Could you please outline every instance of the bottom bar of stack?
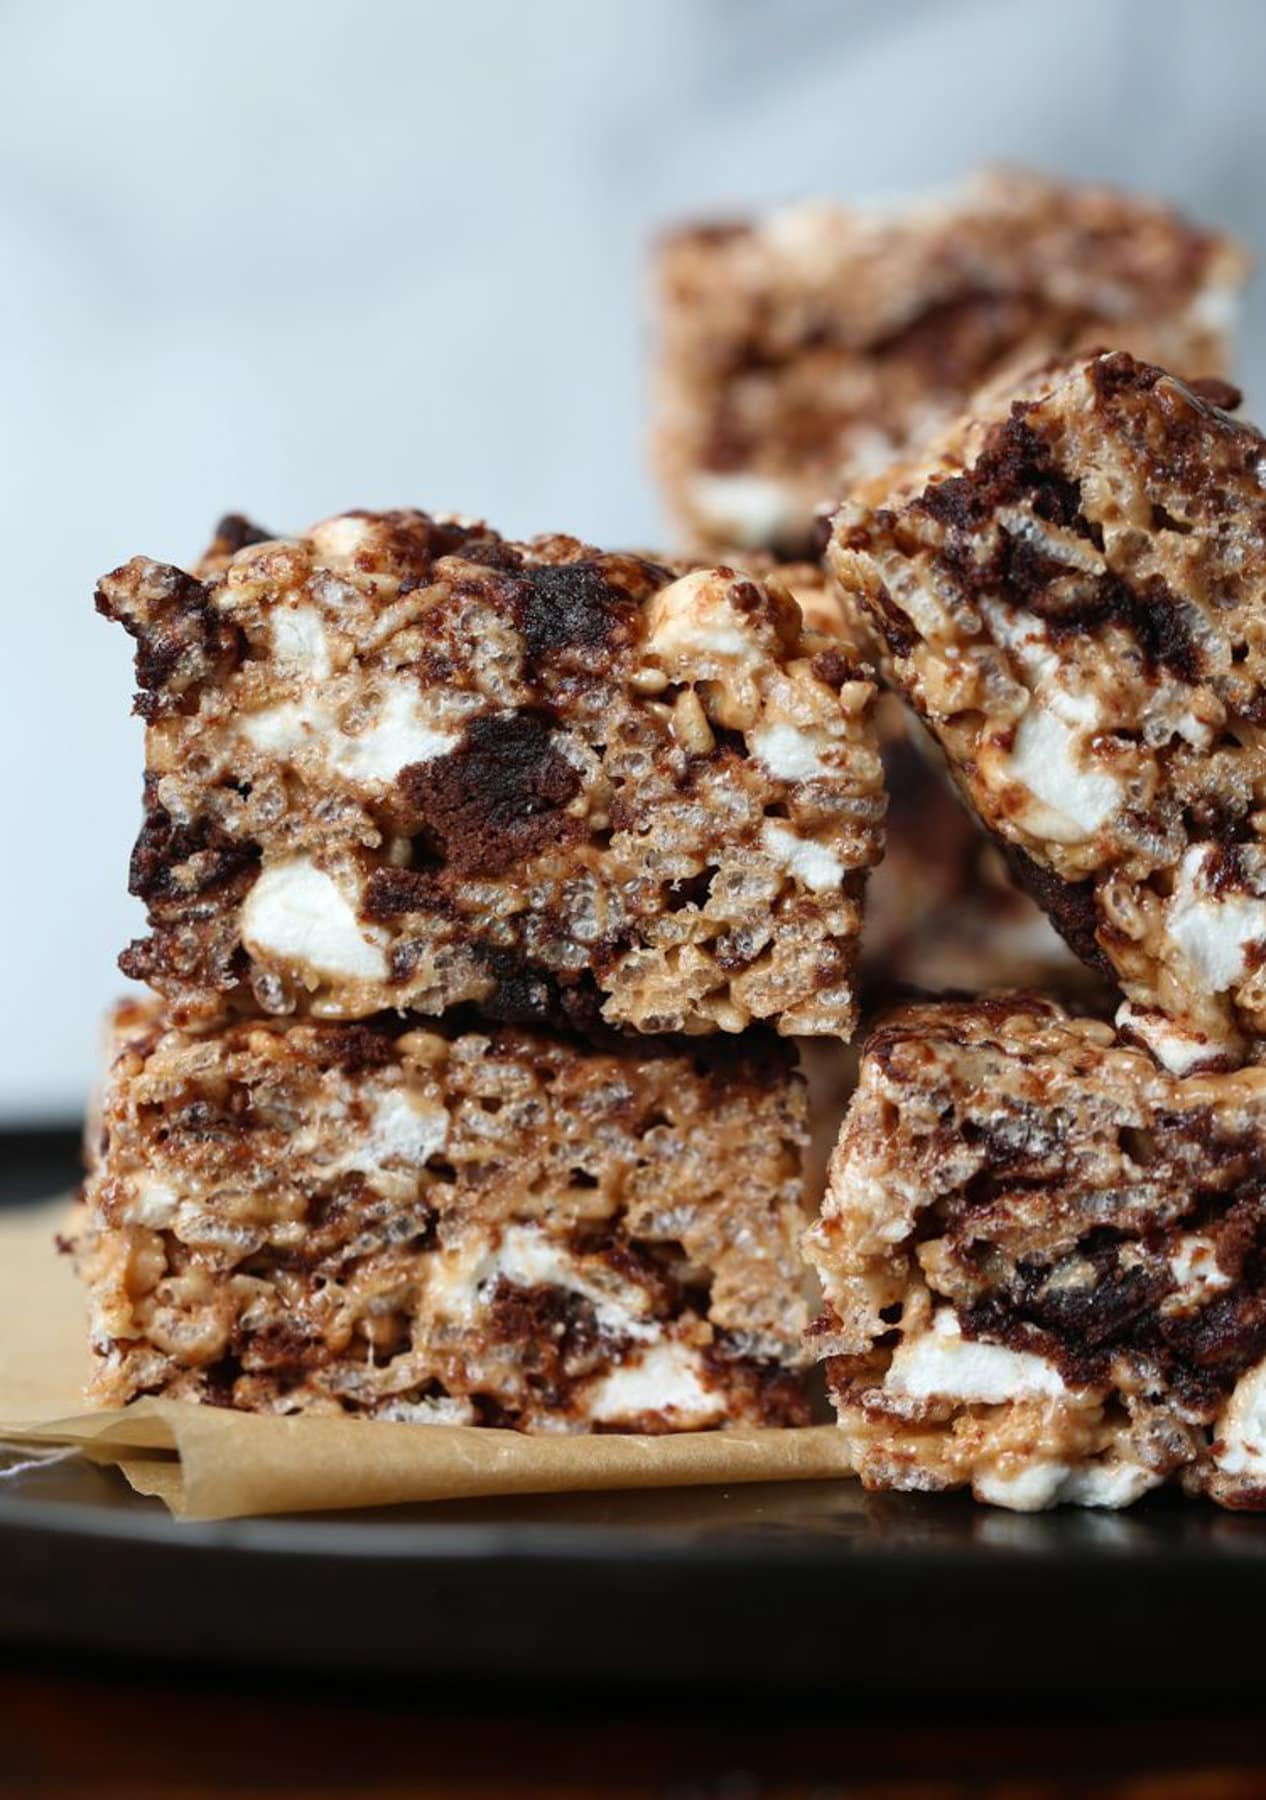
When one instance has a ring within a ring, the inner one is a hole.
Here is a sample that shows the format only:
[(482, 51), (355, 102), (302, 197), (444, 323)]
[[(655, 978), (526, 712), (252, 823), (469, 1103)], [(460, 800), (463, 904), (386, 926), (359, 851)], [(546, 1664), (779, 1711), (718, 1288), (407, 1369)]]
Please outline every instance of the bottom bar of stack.
[(857, 1472), (869, 1487), (938, 1490), (970, 1484), (978, 1498), (1025, 1511), (1063, 1502), (1120, 1507), (1168, 1479), (1234, 1508), (1266, 1508), (1266, 1067), (1176, 1079), (1100, 1023), (1073, 1019), (1044, 999), (1011, 996), (905, 1007), (882, 1022), (863, 1049), (860, 1082), (834, 1158), (822, 1217), (807, 1239), (828, 1303), (814, 1334)]
[(90, 1292), (96, 1401), (110, 1406), (148, 1393), (270, 1412), (340, 1412), (395, 1420), (503, 1425), (528, 1430), (668, 1430), (806, 1422), (802, 1340), (808, 1305), (798, 1244), (806, 1121), (803, 1085), (788, 1051), (776, 1045), (687, 1052), (644, 1041), (602, 1049), (510, 1028), (451, 1033), (380, 1025), (241, 1023), (202, 1037), (167, 1028), (157, 1008), (131, 1004), (117, 1013), (78, 1256)]

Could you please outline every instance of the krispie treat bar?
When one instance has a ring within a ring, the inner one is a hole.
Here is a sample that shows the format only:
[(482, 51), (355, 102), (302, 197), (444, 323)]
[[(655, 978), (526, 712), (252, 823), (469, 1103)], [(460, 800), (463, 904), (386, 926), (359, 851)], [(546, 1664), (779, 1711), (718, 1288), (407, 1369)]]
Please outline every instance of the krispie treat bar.
[(889, 673), (938, 738), (963, 793), (1075, 950), (1122, 988), (1129, 1001), (1119, 1021), (1176, 1072), (1236, 1064), (1266, 1029), (1266, 630), (1266, 443), (1222, 408), (1237, 397), (1221, 383), (1189, 385), (1118, 352), (1041, 370), (1017, 391), (992, 395), (913, 470), (862, 489), (840, 510), (829, 555), (837, 576), (865, 606), (886, 642)]
[(1072, 1020), (1051, 1002), (1013, 995), (968, 1003), (920, 1003), (888, 1017), (863, 1048), (860, 1082), (832, 1164), (823, 1215), (806, 1240), (827, 1299), (815, 1336), (857, 1472), (869, 1487), (938, 1490), (970, 1484), (979, 1499), (1026, 1511), (1064, 1502), (1119, 1507), (1168, 1479), (1236, 1508), (1266, 1508), (1266, 1068), (1179, 1078), (1160, 1070), (1143, 1049), (1118, 1045), (1108, 1025)]
[(165, 1026), (158, 1007), (129, 1005), (118, 1016), (78, 1258), (90, 1294), (96, 1402), (115, 1406), (147, 1393), (259, 1411), (344, 1413), (405, 1421), (495, 1424), (529, 1430), (664, 1430), (804, 1422), (801, 1337), (808, 1311), (798, 1241), (806, 1116), (803, 1085), (785, 1045), (706, 1046), (701, 1056), (632, 1038), (609, 1052), (509, 1027), (459, 1034), (344, 1023), (243, 1021), (195, 1038)]
[(853, 975), (865, 872), (879, 854), (884, 795), (871, 717), (875, 687), (844, 645), (807, 632), (786, 589), (722, 567), (676, 574), (640, 556), (606, 554), (564, 536), (512, 545), (485, 527), (404, 512), (342, 515), (297, 538), (270, 541), (240, 520), (228, 520), (207, 560), (191, 573), (139, 557), (102, 580), (97, 603), (137, 639), (138, 709), (147, 721), (145, 820), (132, 861), (131, 887), (148, 905), (150, 933), (124, 953), (122, 968), (166, 995), (181, 1023), (238, 1011), (358, 1018), (391, 1008), (433, 1014), (471, 1002), (489, 1019), (608, 1024), (650, 1033), (733, 1031), (767, 1020), (787, 1034), (849, 1033), (854, 1017)]
[(1245, 258), (1228, 240), (1151, 203), (1094, 188), (1063, 186), (1023, 172), (995, 170), (940, 200), (887, 212), (804, 206), (754, 222), (679, 230), (663, 243), (657, 265), (659, 332), (657, 458), (664, 494), (687, 539), (703, 547), (736, 542), (802, 553), (816, 506), (910, 449), (956, 411), (975, 388), (1009, 363), (1105, 344), (1127, 348), (1193, 377), (1222, 373)]

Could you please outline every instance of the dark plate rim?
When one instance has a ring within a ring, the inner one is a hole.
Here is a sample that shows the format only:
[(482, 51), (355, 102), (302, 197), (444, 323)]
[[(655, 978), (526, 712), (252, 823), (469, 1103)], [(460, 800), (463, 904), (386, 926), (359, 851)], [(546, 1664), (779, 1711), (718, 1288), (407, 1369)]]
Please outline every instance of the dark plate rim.
[[(419, 1516), (420, 1507), (366, 1509), (360, 1513), (306, 1513), (213, 1520), (180, 1518), (143, 1501), (116, 1508), (89, 1501), (56, 1502), (8, 1493), (0, 1501), (0, 1538), (17, 1532), (57, 1540), (174, 1549), (208, 1555), (227, 1552), (254, 1556), (372, 1562), (550, 1562), (577, 1566), (628, 1561), (749, 1568), (754, 1561), (794, 1565), (898, 1561), (904, 1570), (1058, 1563), (1071, 1574), (1126, 1564), (1155, 1563), (1174, 1575), (1266, 1567), (1266, 1519), (1220, 1513), (1206, 1504), (1161, 1495), (1124, 1514), (1065, 1510), (1041, 1515), (1008, 1514), (977, 1507), (966, 1495), (881, 1497), (886, 1519), (878, 1526), (859, 1515), (856, 1530), (816, 1534), (790, 1519), (715, 1521), (704, 1527), (681, 1523), (498, 1519), (493, 1498), (464, 1503), (488, 1515), (460, 1520)], [(750, 1484), (775, 1494), (795, 1484)], [(739, 1490), (719, 1484), (709, 1491), (721, 1498)], [(514, 1500), (548, 1501), (548, 1496), (514, 1496)]]

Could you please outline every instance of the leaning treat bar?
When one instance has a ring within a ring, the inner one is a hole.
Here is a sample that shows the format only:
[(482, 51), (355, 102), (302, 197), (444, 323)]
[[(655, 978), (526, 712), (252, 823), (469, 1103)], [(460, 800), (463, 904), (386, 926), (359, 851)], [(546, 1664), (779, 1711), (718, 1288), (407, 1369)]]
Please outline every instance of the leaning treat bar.
[(815, 1336), (857, 1472), (871, 1488), (938, 1490), (970, 1484), (979, 1499), (1027, 1511), (1062, 1502), (1121, 1507), (1167, 1479), (1233, 1507), (1266, 1508), (1266, 1069), (1174, 1078), (1140, 1048), (1118, 1045), (1107, 1025), (1072, 1020), (1053, 1003), (1016, 996), (964, 1003), (921, 1003), (889, 1016), (864, 1046), (860, 1082), (835, 1155), (821, 1218), (807, 1239), (827, 1300)]
[(663, 491), (688, 540), (704, 547), (737, 542), (800, 554), (811, 537), (814, 508), (915, 445), (957, 410), (976, 387), (1011, 362), (1102, 345), (1126, 348), (1194, 377), (1221, 373), (1245, 259), (1224, 237), (1189, 225), (1161, 206), (1094, 188), (1064, 186), (1015, 171), (986, 174), (945, 199), (886, 213), (803, 206), (751, 223), (681, 229), (663, 243), (657, 266), (659, 333), (656, 452)]
[(148, 906), (149, 934), (124, 954), (123, 969), (161, 991), (181, 1024), (237, 1012), (355, 1018), (391, 1008), (433, 1014), (471, 1002), (489, 1019), (607, 1024), (651, 1033), (733, 1031), (767, 1020), (787, 1034), (849, 1033), (854, 1017), (853, 976), (865, 873), (879, 852), (884, 790), (871, 719), (874, 686), (843, 644), (808, 633), (784, 588), (721, 567), (674, 575), (644, 557), (605, 554), (565, 537), (511, 545), (486, 528), (406, 512), (338, 516), (301, 538), (270, 541), (239, 520), (227, 521), (206, 561), (192, 573), (138, 558), (102, 580), (98, 605), (137, 638), (138, 709), (147, 721), (145, 821), (132, 859), (131, 886)]
[(90, 1294), (96, 1401), (113, 1406), (147, 1393), (268, 1412), (338, 1412), (404, 1421), (493, 1424), (532, 1430), (677, 1429), (804, 1422), (801, 1335), (808, 1311), (797, 1244), (806, 1124), (803, 1086), (786, 1045), (705, 1045), (701, 1055), (632, 1038), (606, 1051), (508, 1027), (458, 1033), (341, 1023), (241, 1021), (196, 1038), (167, 1027), (154, 1006), (127, 1006), (118, 1016), (78, 1254)]
[(963, 793), (1072, 946), (1125, 992), (1120, 1024), (1178, 1073), (1242, 1061), (1266, 1027), (1266, 626), (1266, 442), (1219, 406), (1236, 398), (1220, 384), (1185, 385), (1158, 369), (1115, 352), (1038, 372), (1018, 393), (997, 395), (946, 438), (921, 467), (861, 491), (840, 510), (830, 553), (835, 573), (866, 606), (887, 644), (888, 671), (937, 736)]

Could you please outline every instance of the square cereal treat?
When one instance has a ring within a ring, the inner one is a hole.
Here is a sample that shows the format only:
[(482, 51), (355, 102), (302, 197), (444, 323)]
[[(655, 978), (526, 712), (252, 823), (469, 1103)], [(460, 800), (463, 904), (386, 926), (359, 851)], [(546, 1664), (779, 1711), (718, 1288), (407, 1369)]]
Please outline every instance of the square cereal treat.
[(814, 508), (915, 446), (957, 411), (978, 385), (1009, 364), (1104, 344), (1129, 349), (1192, 377), (1225, 373), (1228, 334), (1247, 263), (1238, 249), (1218, 233), (1190, 225), (1161, 205), (1095, 188), (1063, 185), (1015, 170), (987, 172), (946, 197), (884, 211), (806, 205), (749, 223), (680, 229), (663, 242), (657, 261), (659, 336), (656, 451), (663, 492), (688, 541), (704, 547), (735, 543), (801, 554), (811, 538)]
[(675, 575), (640, 556), (606, 554), (564, 537), (512, 545), (484, 527), (406, 513), (342, 515), (299, 538), (274, 541), (233, 519), (194, 573), (137, 558), (101, 581), (99, 606), (137, 638), (138, 709), (146, 719), (145, 820), (132, 861), (131, 889), (147, 903), (150, 932), (123, 956), (124, 971), (161, 991), (183, 1023), (243, 1010), (357, 1019), (388, 1008), (434, 1014), (471, 1002), (488, 1018), (696, 1034), (768, 1021), (787, 1034), (849, 1033), (855, 1014), (853, 979), (865, 871), (879, 856), (884, 794), (871, 718), (875, 687), (844, 644), (809, 633), (785, 589), (722, 567)]
[(683, 1049), (631, 1038), (605, 1050), (510, 1027), (454, 1032), (345, 1023), (242, 1021), (196, 1037), (167, 1026), (155, 1005), (121, 1008), (92, 1156), (78, 1261), (90, 1295), (96, 1402), (117, 1406), (146, 1393), (267, 1412), (325, 1412), (406, 1421), (504, 1425), (526, 1430), (666, 1430), (804, 1422), (803, 1352), (807, 1277), (798, 1252), (806, 1123), (805, 1092), (788, 1047), (769, 1037)]
[(1156, 367), (1115, 352), (1041, 369), (1017, 388), (989, 394), (919, 465), (860, 489), (838, 514), (830, 554), (834, 571), (886, 640), (887, 675), (907, 696), (942, 746), (962, 793), (1075, 950), (1125, 992), (1120, 1022), (1177, 1072), (1233, 1064), (1251, 1055), (1266, 1026), (1266, 442), (1223, 409), (1237, 397), (1222, 384), (1186, 385)]
[(1167, 1480), (1236, 1508), (1266, 1506), (1266, 1068), (1178, 1078), (1161, 1070), (1142, 1048), (1117, 1044), (1108, 1025), (1070, 1018), (1051, 1002), (1016, 996), (912, 1005), (885, 1018), (863, 1048), (859, 1084), (835, 1154), (821, 1216), (806, 1240), (827, 1300), (815, 1336), (857, 1472), (870, 1487), (936, 1491), (970, 1484), (979, 1499), (1026, 1511), (1062, 1502), (1118, 1507)]

